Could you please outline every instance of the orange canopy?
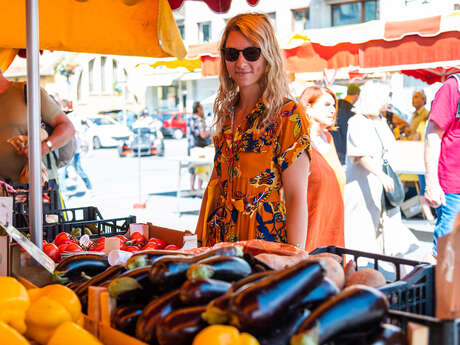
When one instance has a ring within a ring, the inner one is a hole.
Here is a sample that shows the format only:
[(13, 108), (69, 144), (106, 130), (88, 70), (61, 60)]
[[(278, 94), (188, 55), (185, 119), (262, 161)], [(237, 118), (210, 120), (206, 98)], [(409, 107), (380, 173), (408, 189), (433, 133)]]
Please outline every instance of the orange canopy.
[[(167, 0), (100, 0), (94, 1), (58, 0), (39, 0), (39, 43), (40, 49), (89, 53), (124, 55), (152, 57), (176, 57), (180, 59), (184, 58), (186, 51)], [(2, 25), (0, 32), (0, 47), (7, 48), (26, 48), (26, 16), (25, 1), (0, 0), (0, 21)]]

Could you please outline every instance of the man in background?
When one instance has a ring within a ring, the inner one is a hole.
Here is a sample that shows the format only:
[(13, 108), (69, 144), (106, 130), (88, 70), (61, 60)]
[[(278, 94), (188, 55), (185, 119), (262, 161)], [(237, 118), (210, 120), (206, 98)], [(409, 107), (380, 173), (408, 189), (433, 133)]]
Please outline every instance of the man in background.
[[(28, 135), (27, 116), (27, 102), (25, 98), (25, 83), (11, 82), (5, 78), (0, 69), (0, 177), (11, 183), (18, 183), (21, 172), (24, 166), (27, 162), (28, 152), (28, 148), (18, 153), (6, 140), (21, 135)], [(70, 141), (75, 132), (73, 125), (57, 103), (48, 95), (44, 89), (40, 89), (41, 120), (54, 129), (52, 131), (46, 139), (41, 142), (41, 153), (45, 163), (47, 162), (46, 156), (54, 150), (63, 146)], [(57, 170), (52, 174), (48, 173), (50, 180), (50, 187), (57, 187)], [(51, 185), (52, 181), (56, 186)]]
[(426, 102), (426, 96), (423, 90), (418, 90), (414, 92), (412, 99), (412, 105), (414, 106), (415, 110), (411, 119), (409, 126), (409, 140), (421, 140), (423, 139), (420, 134), (420, 126), (425, 124), (428, 119), (429, 115), (429, 111), (425, 108)]
[(458, 78), (452, 77), (447, 79), (435, 95), (432, 105), (425, 136), (425, 154), (426, 186), (425, 197), (431, 207), (435, 208), (438, 216), (433, 237), (433, 255), (437, 256), (437, 239), (451, 232), (457, 215), (460, 210), (460, 108), (460, 74)]
[(337, 130), (331, 132), (339, 159), (342, 165), (345, 165), (346, 157), (347, 134), (348, 128), (348, 120), (355, 114), (352, 110), (353, 106), (359, 97), (360, 89), (358, 85), (354, 84), (350, 84), (347, 89), (347, 94), (345, 98), (338, 101), (338, 110), (336, 122)]

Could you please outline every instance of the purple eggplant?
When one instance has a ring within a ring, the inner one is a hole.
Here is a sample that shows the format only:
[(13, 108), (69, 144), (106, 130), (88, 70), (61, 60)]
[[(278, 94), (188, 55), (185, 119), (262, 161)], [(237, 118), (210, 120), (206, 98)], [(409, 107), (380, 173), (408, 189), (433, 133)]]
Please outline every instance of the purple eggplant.
[(264, 272), (259, 272), (249, 276), (237, 282), (233, 283), (227, 293), (221, 296), (216, 298), (209, 303), (208, 302), (207, 308), (205, 313), (203, 313), (202, 318), (210, 324), (223, 324), (229, 321), (229, 315), (227, 311), (229, 303), (234, 294), (238, 291), (247, 287), (251, 284), (259, 281), (266, 278), (271, 275), (274, 271), (266, 271)]
[(266, 335), (259, 337), (258, 338), (260, 345), (289, 345), (290, 338), (294, 335), (297, 329), (300, 325), (311, 313), (307, 310), (297, 310), (297, 311), (289, 313), (283, 320), (280, 327), (277, 328), (273, 331)]
[(183, 303), (190, 306), (203, 305), (208, 303), (212, 300), (226, 293), (230, 288), (231, 284), (226, 282), (217, 280), (209, 279), (192, 279), (188, 280), (181, 286), (180, 291), (180, 297)]
[(291, 345), (309, 344), (311, 343), (321, 345), (333, 340), (340, 334), (365, 329), (371, 329), (380, 323), (387, 313), (389, 306), (386, 296), (380, 291), (374, 288), (361, 285), (355, 285), (347, 288), (339, 294), (323, 304), (314, 311), (299, 327), (296, 333), (291, 339)]
[(56, 267), (52, 277), (54, 281), (63, 284), (70, 282), (76, 282), (85, 280), (84, 276), (93, 276), (103, 272), (110, 266), (108, 262), (107, 256), (96, 254), (76, 254), (68, 257), (61, 261)]
[(192, 345), (193, 339), (198, 332), (209, 325), (201, 319), (201, 314), (205, 311), (206, 307), (201, 306), (199, 307), (191, 307), (177, 310), (170, 313), (160, 319), (156, 329), (157, 340), (160, 345)]
[[(145, 251), (142, 251), (134, 254), (130, 257), (126, 263), (126, 267), (129, 269), (132, 269), (141, 267), (150, 266), (153, 262), (159, 258), (166, 256), (172, 256), (171, 251), (165, 250), (149, 250)], [(191, 255), (183, 254), (179, 254), (185, 257), (189, 257)], [(178, 254), (174, 254), (174, 256), (178, 256)]]
[(243, 331), (247, 331), (253, 334), (264, 334), (267, 329), (274, 329), (285, 315), (291, 305), (296, 301), (302, 299), (321, 283), (325, 273), (325, 267), (321, 260), (315, 261), (309, 260), (305, 260), (289, 268), (275, 272), (270, 276), (243, 289), (235, 294), (230, 301), (228, 310), (231, 316), (231, 323)]
[(325, 277), (321, 283), (313, 290), (301, 300), (297, 304), (297, 300), (293, 307), (294, 309), (305, 308), (311, 311), (315, 310), (317, 307), (323, 303), (339, 293), (341, 291), (337, 287), (335, 283), (334, 283), (326, 277)]
[(162, 291), (171, 291), (172, 289), (179, 288), (187, 279), (186, 273), (189, 267), (201, 260), (215, 256), (224, 256), (222, 257), (231, 256), (243, 256), (242, 247), (236, 246), (231, 247), (226, 247), (214, 249), (193, 257), (175, 256), (170, 256), (159, 258), (152, 264), (150, 272), (150, 279), (152, 283)]
[(136, 327), (136, 323), (138, 319), (142, 312), (144, 305), (131, 305), (117, 309), (112, 317), (111, 322), (111, 326), (116, 329), (122, 332), (131, 336), (135, 336)]
[(159, 319), (174, 310), (183, 306), (182, 302), (180, 299), (180, 290), (175, 290), (154, 300), (145, 307), (137, 321), (136, 328), (136, 337), (141, 340), (149, 344), (157, 344), (156, 337), (156, 326)]
[(196, 264), (192, 265), (187, 271), (187, 276), (189, 279), (198, 278), (211, 278), (218, 280), (231, 281), (237, 281), (249, 276), (252, 272), (251, 266), (244, 259), (237, 257), (232, 257), (218, 256), (216, 257), (211, 257), (200, 261)]

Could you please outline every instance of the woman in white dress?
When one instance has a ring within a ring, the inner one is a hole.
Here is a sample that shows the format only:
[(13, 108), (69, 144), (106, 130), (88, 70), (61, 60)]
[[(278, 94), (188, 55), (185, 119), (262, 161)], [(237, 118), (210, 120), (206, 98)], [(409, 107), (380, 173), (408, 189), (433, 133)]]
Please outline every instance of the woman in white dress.
[[(383, 190), (394, 191), (394, 184), (392, 178), (383, 172), (383, 155), (391, 163), (392, 150), (396, 142), (394, 136), (385, 119), (381, 114), (389, 100), (389, 86), (379, 82), (369, 82), (362, 87), (360, 96), (354, 108), (356, 114), (348, 121), (347, 153), (346, 170), (347, 184), (345, 188), (345, 242), (347, 248), (356, 249), (368, 252), (381, 253), (389, 255), (402, 255), (408, 251), (411, 243), (416, 243), (417, 241), (410, 231), (402, 224), (399, 208), (387, 210), (382, 210), (382, 196)], [(397, 228), (404, 239), (393, 236)]]

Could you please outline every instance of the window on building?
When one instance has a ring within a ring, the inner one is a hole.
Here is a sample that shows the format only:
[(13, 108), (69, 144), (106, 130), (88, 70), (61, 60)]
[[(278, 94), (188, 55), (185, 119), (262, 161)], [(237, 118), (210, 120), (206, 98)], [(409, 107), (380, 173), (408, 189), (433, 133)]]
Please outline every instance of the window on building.
[(185, 24), (183, 19), (178, 19), (177, 21), (176, 19), (177, 26), (182, 39), (185, 40)]
[(199, 41), (202, 42), (209, 42), (211, 39), (211, 23), (209, 22), (205, 22), (203, 23), (198, 23), (198, 27)]
[(93, 59), (89, 61), (88, 68), (89, 86), (89, 91), (92, 95), (95, 91), (95, 87), (94, 74), (94, 67), (95, 59)]
[(379, 0), (364, 0), (362, 1), (333, 4), (331, 8), (332, 20), (332, 26), (344, 25), (361, 23), (373, 20), (379, 19)]
[(101, 89), (102, 93), (106, 93), (107, 91), (107, 78), (106, 71), (107, 61), (107, 57), (103, 56), (101, 58), (101, 70), (100, 68), (101, 74)]
[(305, 30), (310, 28), (310, 9), (308, 8), (304, 8), (302, 9), (298, 9), (292, 10), (293, 19), (292, 22), (293, 23), (292, 28), (294, 32), (297, 32)]

